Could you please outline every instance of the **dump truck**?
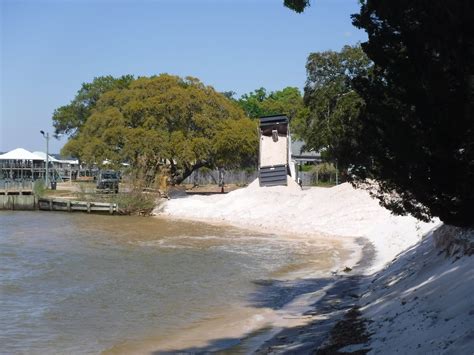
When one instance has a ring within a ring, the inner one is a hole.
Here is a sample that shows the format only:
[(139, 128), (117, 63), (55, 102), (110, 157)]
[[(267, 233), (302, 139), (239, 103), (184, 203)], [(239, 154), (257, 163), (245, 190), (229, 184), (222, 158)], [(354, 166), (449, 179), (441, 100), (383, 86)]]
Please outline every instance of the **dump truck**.
[(296, 171), (294, 163), (290, 162), (291, 156), (291, 140), (289, 130), (289, 119), (284, 115), (274, 115), (268, 116), (260, 117), (259, 132), (259, 158), (258, 173), (260, 186), (267, 186), (288, 185), (288, 175), (296, 180)]

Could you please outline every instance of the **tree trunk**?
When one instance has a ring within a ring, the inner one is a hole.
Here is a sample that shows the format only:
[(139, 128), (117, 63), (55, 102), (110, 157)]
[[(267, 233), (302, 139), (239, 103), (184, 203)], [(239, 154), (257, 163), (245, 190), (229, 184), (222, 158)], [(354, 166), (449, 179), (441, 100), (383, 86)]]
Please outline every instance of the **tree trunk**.
[(178, 185), (180, 184), (195, 171), (204, 166), (210, 167), (207, 162), (198, 162), (193, 165), (182, 168), (178, 168), (175, 164), (171, 164), (170, 171), (170, 184), (174, 186), (174, 185)]

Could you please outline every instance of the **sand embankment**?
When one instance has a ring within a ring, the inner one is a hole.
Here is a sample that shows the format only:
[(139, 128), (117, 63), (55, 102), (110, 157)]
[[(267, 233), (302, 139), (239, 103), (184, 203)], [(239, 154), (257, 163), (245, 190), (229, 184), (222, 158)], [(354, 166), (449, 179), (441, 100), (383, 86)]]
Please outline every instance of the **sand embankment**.
[(439, 222), (425, 223), (408, 216), (395, 216), (383, 207), (364, 190), (355, 189), (347, 183), (331, 188), (313, 188), (302, 190), (293, 182), (287, 187), (280, 186), (260, 188), (257, 180), (246, 188), (233, 191), (227, 194), (207, 196), (194, 196), (172, 199), (159, 208), (155, 213), (172, 217), (224, 223), (276, 233), (289, 233), (297, 235), (318, 235), (323, 234), (347, 237), (362, 237), (367, 239), (374, 245), (376, 253), (370, 272), (379, 269), (402, 251), (419, 241), (423, 236)]
[[(297, 186), (262, 188), (255, 182), (248, 187), (223, 195), (187, 197), (168, 201), (158, 213), (173, 217), (221, 222), (273, 232), (311, 235), (321, 233), (346, 237), (364, 237), (372, 243), (376, 252), (375, 261), (364, 275), (346, 278), (336, 284), (334, 290), (327, 290), (322, 300), (313, 305), (314, 320), (304, 327), (286, 329), (261, 347), (259, 353), (284, 353), (288, 352), (311, 353), (319, 349), (326, 353), (330, 349), (344, 352), (377, 353), (411, 353), (415, 354), (436, 353), (471, 353), (474, 346), (474, 247), (474, 231), (444, 226), (438, 221), (427, 223), (421, 222), (412, 217), (393, 216), (389, 211), (381, 207), (366, 191), (354, 189), (348, 183), (332, 188), (315, 188), (300, 190)], [(344, 322), (355, 329), (347, 341), (333, 340), (334, 330)], [(356, 319), (342, 321), (341, 311), (347, 311), (347, 306), (334, 308), (333, 300), (349, 303), (359, 314)], [(365, 333), (361, 335), (360, 324), (365, 324)], [(323, 323), (317, 317), (326, 319)]]

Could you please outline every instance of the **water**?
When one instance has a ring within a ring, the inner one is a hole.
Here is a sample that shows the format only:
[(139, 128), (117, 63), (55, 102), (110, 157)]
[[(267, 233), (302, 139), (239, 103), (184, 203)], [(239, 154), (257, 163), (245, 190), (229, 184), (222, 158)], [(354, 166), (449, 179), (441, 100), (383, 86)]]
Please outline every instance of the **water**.
[(205, 344), (211, 338), (236, 338), (259, 327), (268, 326), (269, 309), (255, 302), (263, 280), (282, 280), (301, 276), (310, 270), (325, 274), (345, 255), (339, 244), (313, 240), (263, 234), (226, 227), (153, 218), (107, 216), (67, 213), (39, 212), (0, 212), (0, 352), (45, 354), (98, 353), (106, 351), (113, 353), (144, 352), (159, 349), (188, 348)]

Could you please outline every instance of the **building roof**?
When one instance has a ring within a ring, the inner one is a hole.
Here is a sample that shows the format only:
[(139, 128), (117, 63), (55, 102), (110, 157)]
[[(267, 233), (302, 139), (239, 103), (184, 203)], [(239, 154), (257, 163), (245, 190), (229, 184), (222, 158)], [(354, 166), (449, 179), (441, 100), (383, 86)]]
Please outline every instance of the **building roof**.
[(291, 152), (292, 158), (297, 160), (312, 161), (317, 161), (321, 159), (321, 154), (318, 152), (312, 151), (308, 151), (304, 150), (304, 148), (305, 142), (298, 140), (292, 140), (291, 145)]
[(316, 157), (320, 157), (320, 153), (319, 152), (303, 150), (305, 143), (304, 141), (298, 140), (292, 140), (291, 145), (292, 154), (294, 155), (309, 156)]
[[(46, 161), (46, 154), (45, 152), (37, 151), (33, 152), (33, 153), (41, 158), (41, 160)], [(59, 160), (54, 157), (50, 155), (49, 156), (49, 161), (52, 162), (60, 162), (60, 160)]]
[(0, 155), (0, 160), (38, 160), (43, 161), (44, 159), (29, 151), (22, 148), (17, 148), (15, 149), (10, 151), (4, 154)]

